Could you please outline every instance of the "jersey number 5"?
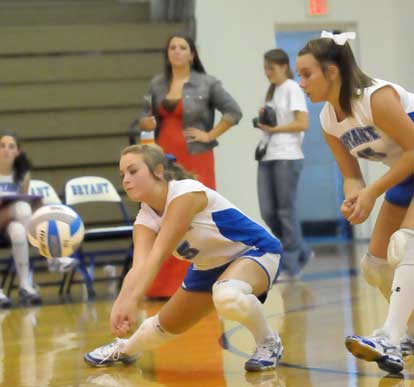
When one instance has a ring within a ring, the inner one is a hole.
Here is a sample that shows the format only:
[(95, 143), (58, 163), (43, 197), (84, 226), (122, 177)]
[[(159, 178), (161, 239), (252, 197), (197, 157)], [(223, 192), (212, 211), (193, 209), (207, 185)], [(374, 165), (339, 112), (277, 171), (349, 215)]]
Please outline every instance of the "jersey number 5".
[(195, 248), (190, 247), (190, 245), (188, 241), (183, 241), (177, 248), (176, 250), (180, 256), (184, 257), (185, 259), (190, 260), (194, 258), (199, 252), (199, 250)]

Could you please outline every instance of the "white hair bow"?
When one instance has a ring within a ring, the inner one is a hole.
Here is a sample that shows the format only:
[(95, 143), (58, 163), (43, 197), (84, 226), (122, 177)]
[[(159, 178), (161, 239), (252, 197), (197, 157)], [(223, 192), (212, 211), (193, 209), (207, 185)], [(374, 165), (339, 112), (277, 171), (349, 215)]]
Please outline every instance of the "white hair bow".
[(321, 38), (328, 38), (333, 39), (336, 44), (339, 45), (345, 45), (348, 39), (353, 40), (357, 37), (355, 32), (346, 32), (338, 34), (334, 34), (330, 32), (324, 30), (321, 34)]

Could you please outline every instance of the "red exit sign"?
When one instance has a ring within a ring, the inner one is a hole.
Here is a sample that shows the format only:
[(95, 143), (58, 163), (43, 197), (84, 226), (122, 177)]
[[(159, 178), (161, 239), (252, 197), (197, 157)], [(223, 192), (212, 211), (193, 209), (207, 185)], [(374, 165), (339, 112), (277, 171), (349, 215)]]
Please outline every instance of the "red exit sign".
[(309, 6), (309, 14), (312, 16), (322, 15), (326, 15), (327, 13), (327, 0), (308, 0)]

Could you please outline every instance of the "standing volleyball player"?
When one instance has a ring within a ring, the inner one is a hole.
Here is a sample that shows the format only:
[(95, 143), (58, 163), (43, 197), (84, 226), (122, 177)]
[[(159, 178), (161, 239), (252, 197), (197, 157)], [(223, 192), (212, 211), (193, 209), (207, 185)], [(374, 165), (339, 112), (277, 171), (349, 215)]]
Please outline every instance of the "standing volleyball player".
[[(41, 298), (31, 284), (29, 269), (29, 247), (26, 235), (26, 230), (32, 213), (30, 204), (24, 201), (15, 201), (2, 204), (2, 196), (14, 195), (22, 193), (27, 195), (30, 178), (30, 164), (25, 154), (21, 149), (17, 137), (11, 133), (0, 135), (0, 238), (5, 238), (9, 240), (11, 244), (14, 262), (19, 280), (19, 299), (22, 304), (37, 304), (41, 303)], [(0, 308), (11, 307), (11, 302), (0, 288)]]
[[(375, 331), (371, 337), (351, 336), (346, 338), (346, 346), (354, 355), (369, 361), (376, 361), (381, 369), (391, 372), (400, 372), (403, 367), (401, 348), (408, 352), (412, 351), (412, 339), (406, 337), (400, 342), (407, 329), (407, 321), (413, 309), (414, 280), (414, 206), (413, 202), (414, 184), (412, 172), (398, 173), (399, 164), (414, 150), (414, 95), (396, 84), (372, 78), (363, 73), (357, 64), (347, 39), (356, 37), (354, 33), (332, 34), (324, 31), (321, 38), (310, 41), (298, 54), (297, 69), (301, 77), (301, 86), (313, 102), (327, 101), (320, 115), (324, 136), (338, 164), (344, 179), (344, 191), (345, 199), (341, 207), (342, 214), (353, 224), (359, 224), (366, 220), (372, 210), (375, 200), (381, 193), (386, 191), (385, 199), (379, 213), (367, 252), (361, 262), (363, 276), (369, 284), (378, 288), (390, 303), (386, 320), (382, 328)], [(365, 185), (356, 157), (376, 161), (380, 161), (390, 167), (390, 171), (368, 186)]]
[(273, 332), (265, 318), (261, 305), (277, 276), (281, 252), (281, 246), (278, 240), (245, 215), (221, 195), (193, 179), (191, 175), (173, 161), (167, 159), (160, 148), (154, 145), (135, 145), (127, 148), (122, 152), (120, 163), (123, 186), (130, 200), (143, 203), (134, 224), (134, 244), (133, 265), (125, 278), (121, 291), (112, 308), (110, 322), (112, 333), (117, 336), (124, 336), (132, 331), (136, 322), (138, 309), (148, 288), (164, 261), (172, 252), (177, 258), (187, 260), (192, 263), (182, 285), (156, 315), (146, 319), (129, 339), (118, 339), (85, 355), (85, 361), (94, 366), (103, 366), (119, 361), (126, 363), (133, 361), (144, 351), (154, 349), (187, 330), (214, 308), (220, 316), (242, 323), (253, 335), (257, 346), (256, 353), (244, 364), (247, 371), (258, 371), (275, 368), (283, 350), (279, 336)]

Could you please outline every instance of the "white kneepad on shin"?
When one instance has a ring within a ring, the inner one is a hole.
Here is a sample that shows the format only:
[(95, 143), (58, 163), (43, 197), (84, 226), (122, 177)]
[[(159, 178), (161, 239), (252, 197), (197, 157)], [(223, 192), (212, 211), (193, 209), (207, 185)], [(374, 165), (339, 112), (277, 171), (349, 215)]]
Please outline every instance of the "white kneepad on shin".
[(361, 270), (364, 278), (368, 284), (379, 289), (385, 298), (388, 300), (391, 294), (392, 281), (394, 276), (395, 266), (389, 264), (387, 260), (376, 257), (367, 252), (361, 260)]
[(19, 222), (15, 221), (11, 221), (7, 227), (7, 232), (12, 243), (13, 244), (19, 244), (26, 243), (27, 241), (26, 230), (23, 224)]
[(124, 348), (125, 352), (130, 354), (135, 353), (140, 353), (147, 350), (151, 350), (157, 348), (166, 342), (177, 336), (166, 331), (162, 328), (159, 321), (158, 314), (144, 320), (137, 330), (128, 340)]
[(13, 203), (10, 208), (11, 208), (11, 215), (13, 219), (17, 221), (22, 223), (26, 227), (28, 224), (30, 220), (32, 213), (31, 206), (26, 202), (19, 201), (14, 203)]
[(414, 265), (414, 229), (405, 228), (401, 228), (394, 233), (391, 237), (389, 242), (387, 255), (389, 263), (395, 267), (402, 264)]
[(251, 309), (251, 298), (247, 296), (252, 294), (252, 286), (246, 282), (239, 280), (231, 279), (216, 282), (213, 286), (212, 291), (212, 298), (218, 314), (230, 320), (241, 321), (247, 316), (248, 316)]
[(386, 279), (389, 284), (392, 280), (394, 269), (385, 259), (378, 258), (374, 256), (367, 252), (361, 260), (361, 271), (364, 277), (368, 284), (375, 287), (379, 287)]

